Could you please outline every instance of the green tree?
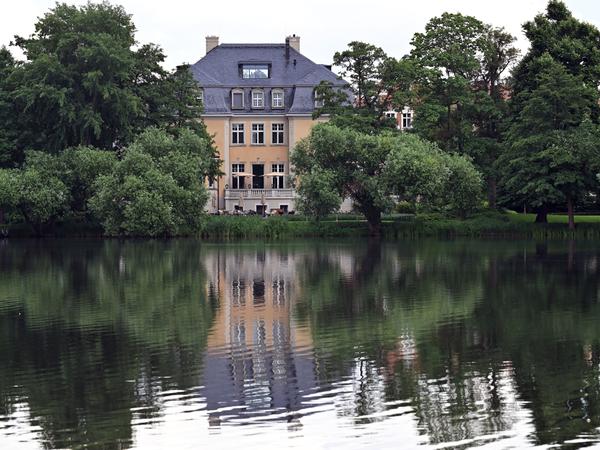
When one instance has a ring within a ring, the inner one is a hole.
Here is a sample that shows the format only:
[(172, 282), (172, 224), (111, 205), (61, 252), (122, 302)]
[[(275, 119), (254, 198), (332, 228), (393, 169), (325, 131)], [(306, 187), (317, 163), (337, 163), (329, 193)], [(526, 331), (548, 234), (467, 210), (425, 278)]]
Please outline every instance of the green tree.
[(87, 203), (94, 191), (94, 183), (99, 176), (109, 174), (118, 160), (113, 152), (87, 147), (68, 148), (58, 155), (54, 155), (39, 151), (26, 151), (26, 166), (36, 170), (46, 176), (60, 179), (68, 189), (70, 198), (69, 213), (76, 216), (81, 215), (89, 219), (89, 214)]
[[(579, 132), (575, 132), (598, 102), (598, 92), (595, 87), (587, 86), (580, 77), (572, 74), (561, 64), (546, 53), (531, 62), (530, 67), (537, 76), (527, 84), (532, 88), (518, 93), (515, 99), (515, 115), (508, 132), (508, 140), (510, 147), (499, 162), (502, 173), (503, 202), (510, 205), (526, 205), (537, 210), (536, 222), (547, 222), (547, 213), (550, 208), (567, 203), (571, 211), (574, 203), (591, 184), (587, 182), (568, 183), (566, 177), (570, 179), (574, 176), (573, 169), (590, 155), (589, 147), (585, 142), (589, 141), (590, 127), (582, 128)], [(579, 174), (585, 179), (589, 179), (587, 169)], [(579, 186), (577, 195), (572, 189)]]
[(296, 204), (299, 211), (305, 215), (313, 217), (318, 221), (330, 214), (338, 209), (342, 201), (335, 187), (334, 180), (334, 174), (325, 170), (316, 169), (311, 172), (304, 174), (296, 191), (298, 196)]
[(20, 215), (23, 219), (33, 230), (37, 235), (41, 235), (45, 229), (63, 216), (68, 209), (69, 201), (69, 192), (64, 183), (57, 177), (33, 167), (27, 167), (23, 169), (0, 169), (0, 186), (3, 190), (3, 194), (0, 198), (0, 209), (11, 210)]
[(10, 167), (21, 162), (22, 156), (17, 152), (16, 145), (18, 130), (13, 99), (11, 94), (12, 90), (8, 81), (10, 76), (17, 66), (17, 63), (10, 52), (4, 47), (0, 47), (0, 167)]
[(381, 220), (381, 213), (392, 206), (389, 189), (382, 175), (385, 166), (384, 162), (390, 150), (377, 137), (359, 133), (350, 129), (342, 129), (329, 124), (321, 124), (313, 127), (310, 136), (300, 141), (293, 150), (292, 157), (292, 162), (302, 184), (302, 177), (306, 174), (325, 172), (333, 177), (333, 184), (340, 198), (350, 197), (359, 211), (364, 215), (368, 222), (370, 233), (374, 235), (380, 234)]
[[(444, 154), (436, 145), (409, 134), (389, 134), (371, 135), (359, 133), (350, 129), (342, 129), (330, 124), (319, 124), (312, 129), (310, 136), (300, 141), (293, 150), (292, 160), (302, 185), (304, 176), (308, 174), (311, 178), (311, 188), (300, 192), (305, 198), (300, 201), (313, 204), (319, 200), (319, 196), (330, 195), (331, 190), (336, 190), (339, 199), (350, 198), (356, 209), (362, 213), (368, 221), (370, 233), (377, 236), (381, 231), (381, 214), (393, 206), (392, 196), (395, 195), (414, 203), (419, 199), (433, 207), (446, 209), (461, 216), (478, 207), (481, 178), (478, 172), (466, 158)], [(325, 176), (318, 186), (312, 177)]]
[(130, 17), (122, 7), (105, 3), (89, 3), (81, 7), (59, 4), (36, 22), (34, 34), (27, 38), (16, 37), (15, 44), (26, 54), (27, 62), (17, 67), (9, 78), (14, 87), (12, 95), (18, 111), (21, 126), (18, 144), (20, 148), (33, 148), (53, 152), (77, 145), (90, 145), (105, 149), (112, 149), (126, 144), (146, 121), (149, 112), (145, 101), (152, 97), (143, 92), (155, 93), (150, 87), (161, 79), (163, 70), (160, 65), (165, 56), (155, 46), (142, 46), (136, 50), (135, 27)]
[(168, 77), (166, 82), (169, 100), (165, 102), (164, 109), (164, 117), (161, 122), (177, 129), (186, 128), (191, 128), (201, 133), (205, 132), (204, 124), (199, 119), (203, 111), (203, 105), (201, 97), (201, 89), (197, 82), (193, 78), (189, 65), (181, 65), (176, 68)]
[(482, 183), (483, 183), (482, 177), (470, 160), (463, 155), (454, 154), (450, 155), (445, 155), (444, 161), (446, 169), (448, 173), (441, 191), (441, 206), (451, 213), (461, 218), (465, 218), (468, 214), (473, 212), (481, 206)]
[(411, 55), (421, 69), (421, 76), (419, 82), (422, 98), (416, 108), (415, 128), (419, 134), (428, 139), (437, 142), (444, 150), (464, 152), (469, 138), (472, 133), (472, 126), (467, 115), (474, 102), (473, 82), (480, 71), (479, 57), (481, 53), (485, 25), (476, 18), (459, 14), (444, 13), (439, 17), (432, 18), (426, 26), (424, 33), (416, 33), (411, 42), (412, 48)]
[(334, 56), (334, 65), (340, 67), (340, 75), (350, 81), (349, 89), (334, 88), (330, 83), (323, 83), (315, 88), (315, 94), (323, 100), (324, 106), (315, 111), (315, 117), (325, 114), (329, 115), (333, 124), (341, 128), (350, 128), (363, 133), (376, 134), (382, 131), (396, 128), (396, 122), (385, 117), (384, 113), (392, 106), (392, 98), (400, 92), (404, 95), (413, 78), (408, 78), (413, 67), (409, 60), (398, 60), (388, 57), (382, 49), (368, 43), (353, 41), (348, 44), (348, 49), (341, 52), (336, 52)]
[(334, 65), (340, 67), (340, 75), (350, 81), (350, 85), (356, 97), (356, 102), (359, 107), (364, 107), (372, 110), (376, 108), (379, 103), (383, 87), (380, 81), (380, 70), (387, 58), (385, 52), (380, 48), (367, 43), (357, 41), (353, 41), (348, 44), (348, 49), (341, 52), (335, 52), (333, 59)]
[(440, 17), (433, 17), (426, 26), (424, 33), (416, 33), (412, 41), (413, 49), (410, 55), (418, 69), (415, 73), (418, 96), (409, 101), (415, 108), (415, 131), (423, 137), (439, 144), (444, 150), (469, 155), (486, 178), (488, 186), (488, 201), (491, 208), (496, 206), (496, 175), (494, 163), (503, 151), (502, 124), (507, 113), (502, 78), (503, 73), (517, 59), (518, 51), (514, 46), (515, 38), (501, 28), (496, 28), (485, 24), (473, 17), (460, 14), (443, 13)]
[(449, 173), (444, 164), (443, 154), (437, 145), (422, 139), (415, 135), (407, 134), (398, 139), (395, 150), (387, 156), (386, 165), (386, 171), (387, 181), (393, 193), (401, 199), (409, 202), (414, 206), (433, 206), (443, 188)]
[(183, 130), (178, 137), (174, 137), (162, 130), (151, 128), (140, 135), (135, 142), (125, 149), (123, 159), (116, 163), (114, 170), (110, 173), (99, 177), (95, 185), (96, 190), (89, 202), (90, 208), (101, 221), (107, 233), (113, 235), (161, 236), (193, 233), (199, 229), (202, 212), (208, 199), (208, 195), (204, 183), (207, 177), (215, 176), (211, 144), (189, 130)]
[(598, 43), (600, 39), (600, 31), (593, 24), (576, 19), (563, 2), (556, 0), (549, 0), (545, 14), (539, 14), (532, 20), (523, 25), (524, 32), (530, 43), (530, 49), (517, 66), (513, 73), (513, 90), (516, 95), (523, 91), (532, 91), (536, 86), (536, 76), (538, 72), (537, 59), (547, 54), (564, 67), (567, 72), (578, 77), (589, 86), (598, 86), (600, 82), (600, 47)]

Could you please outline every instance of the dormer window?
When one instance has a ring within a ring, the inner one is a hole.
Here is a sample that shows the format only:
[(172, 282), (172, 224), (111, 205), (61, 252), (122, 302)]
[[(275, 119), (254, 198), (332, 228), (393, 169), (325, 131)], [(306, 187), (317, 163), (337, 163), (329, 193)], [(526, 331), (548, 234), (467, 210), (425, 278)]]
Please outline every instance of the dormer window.
[(315, 89), (314, 94), (314, 104), (315, 108), (323, 108), (324, 106), (324, 102), (323, 95), (318, 93)]
[(204, 102), (204, 94), (202, 89), (199, 89), (197, 95), (197, 99), (203, 106)]
[(270, 64), (240, 64), (240, 74), (243, 79), (261, 79), (270, 78)]
[(272, 107), (273, 108), (283, 108), (284, 106), (284, 91), (281, 89), (275, 89), (271, 91)]
[(252, 108), (258, 109), (263, 108), (264, 108), (264, 92), (261, 90), (253, 90), (252, 93)]
[(244, 95), (243, 90), (239, 89), (233, 89), (231, 95), (231, 105), (232, 109), (243, 109), (244, 107)]

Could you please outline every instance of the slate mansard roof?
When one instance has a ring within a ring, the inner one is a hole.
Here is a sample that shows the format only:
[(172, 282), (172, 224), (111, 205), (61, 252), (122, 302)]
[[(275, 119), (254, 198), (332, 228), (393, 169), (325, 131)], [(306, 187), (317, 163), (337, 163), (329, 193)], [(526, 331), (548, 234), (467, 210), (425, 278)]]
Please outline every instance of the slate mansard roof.
[[(209, 51), (206, 55), (191, 67), (192, 74), (204, 91), (204, 106), (206, 115), (237, 114), (311, 114), (314, 109), (313, 88), (322, 81), (328, 81), (341, 88), (348, 84), (325, 66), (313, 62), (291, 47), (284, 44), (221, 44)], [(270, 78), (243, 79), (239, 73), (239, 64), (271, 64)], [(265, 94), (265, 109), (251, 109), (251, 89), (262, 88)], [(231, 110), (231, 90), (238, 88), (244, 89), (244, 110)], [(284, 89), (284, 109), (271, 109), (270, 93), (271, 89)]]

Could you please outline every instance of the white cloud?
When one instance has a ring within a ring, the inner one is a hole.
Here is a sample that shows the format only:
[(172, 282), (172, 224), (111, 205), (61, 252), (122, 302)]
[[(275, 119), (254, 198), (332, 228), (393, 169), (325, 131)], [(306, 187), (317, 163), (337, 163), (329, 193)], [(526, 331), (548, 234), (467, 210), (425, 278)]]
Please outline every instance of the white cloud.
[[(488, 23), (504, 27), (519, 38), (519, 46), (525, 48), (527, 44), (521, 32), (521, 24), (546, 8), (546, 0), (506, 0), (502, 2), (492, 2), (477, 0), (423, 0), (409, 1), (387, 0), (371, 3), (364, 0), (306, 0), (287, 5), (280, 0), (233, 0), (219, 1), (149, 0), (119, 0), (131, 15), (138, 29), (137, 39), (141, 42), (153, 42), (162, 46), (167, 55), (167, 66), (171, 68), (183, 62), (193, 63), (204, 55), (204, 36), (211, 34), (219, 35), (222, 42), (283, 42), (286, 35), (294, 33), (301, 36), (302, 53), (315, 61), (322, 63), (330, 62), (335, 51), (342, 50), (351, 40), (361, 40), (381, 46), (388, 54), (398, 57), (410, 51), (410, 39), (415, 32), (422, 30), (429, 19), (446, 11), (473, 15)], [(37, 18), (54, 6), (54, 0), (11, 0), (4, 3), (0, 22), (0, 44), (7, 44), (15, 34), (29, 35)], [(590, 0), (569, 0), (567, 5), (580, 17), (593, 23), (600, 23), (600, 13)], [(84, 5), (85, 0), (66, 1)]]

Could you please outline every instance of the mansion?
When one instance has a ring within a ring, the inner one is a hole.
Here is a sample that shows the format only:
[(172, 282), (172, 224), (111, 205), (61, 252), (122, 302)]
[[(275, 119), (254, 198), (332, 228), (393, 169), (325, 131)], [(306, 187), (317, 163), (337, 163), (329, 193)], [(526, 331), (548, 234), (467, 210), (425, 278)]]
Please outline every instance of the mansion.
[[(332, 72), (330, 66), (315, 63), (300, 53), (300, 37), (293, 35), (280, 44), (220, 44), (217, 36), (206, 36), (206, 55), (191, 67), (194, 79), (200, 84), (204, 108), (203, 119), (209, 133), (213, 136), (221, 159), (223, 176), (210, 185), (211, 199), (207, 206), (208, 212), (244, 210), (260, 212), (278, 209), (284, 213), (295, 210), (295, 194), (290, 182), (293, 175), (293, 169), (290, 165), (290, 152), (299, 140), (308, 136), (313, 125), (328, 118), (323, 117), (313, 120), (313, 112), (322, 105), (315, 95), (315, 87), (325, 81), (342, 90), (348, 83)], [(404, 111), (398, 114), (398, 128), (409, 128), (411, 119)], [(341, 209), (349, 209), (352, 205), (346, 200)]]

